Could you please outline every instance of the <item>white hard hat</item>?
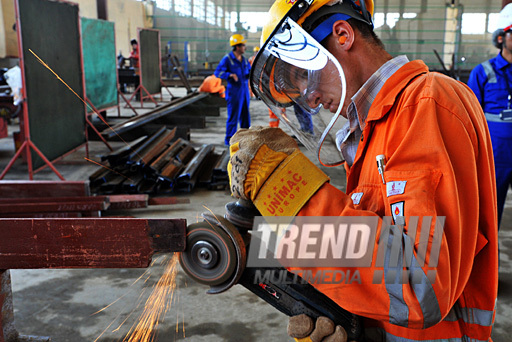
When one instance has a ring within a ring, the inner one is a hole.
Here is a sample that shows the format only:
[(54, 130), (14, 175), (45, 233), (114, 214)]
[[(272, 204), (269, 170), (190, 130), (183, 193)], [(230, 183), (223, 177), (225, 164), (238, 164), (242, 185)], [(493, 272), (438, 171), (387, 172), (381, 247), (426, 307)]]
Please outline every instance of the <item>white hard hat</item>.
[(497, 25), (498, 29), (502, 29), (506, 31), (512, 28), (512, 3), (509, 3), (502, 9), (499, 15)]

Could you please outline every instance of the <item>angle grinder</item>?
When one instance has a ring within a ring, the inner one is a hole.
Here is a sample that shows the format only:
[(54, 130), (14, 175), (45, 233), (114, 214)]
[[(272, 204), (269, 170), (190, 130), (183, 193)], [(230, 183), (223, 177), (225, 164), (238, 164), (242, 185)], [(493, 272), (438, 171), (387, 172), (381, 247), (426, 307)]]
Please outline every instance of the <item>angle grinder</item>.
[(216, 294), (226, 291), (234, 285), (238, 283), (283, 313), (291, 317), (296, 315), (305, 314), (315, 319), (321, 316), (329, 317), (336, 325), (341, 325), (347, 333), (349, 341), (356, 341), (360, 339), (362, 334), (362, 323), (361, 318), (345, 310), (325, 295), (317, 290), (310, 284), (304, 281), (296, 274), (292, 273), (281, 267), (278, 271), (285, 275), (276, 281), (272, 278), (255, 282), (257, 272), (261, 272), (267, 270), (250, 267), (246, 267), (247, 257), (247, 251), (250, 243), (254, 217), (261, 215), (251, 202), (240, 199), (236, 202), (231, 202), (225, 205), (226, 212), (224, 217), (208, 212), (202, 214), (204, 221), (192, 224), (187, 227), (186, 250), (180, 254), (180, 265), (189, 277), (198, 282), (209, 286), (207, 294)]

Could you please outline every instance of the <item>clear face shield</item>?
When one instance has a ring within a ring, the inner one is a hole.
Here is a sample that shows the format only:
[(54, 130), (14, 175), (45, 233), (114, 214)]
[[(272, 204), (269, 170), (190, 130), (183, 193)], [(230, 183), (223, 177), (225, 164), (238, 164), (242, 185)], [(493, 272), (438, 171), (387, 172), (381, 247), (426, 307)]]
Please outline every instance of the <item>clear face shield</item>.
[(264, 101), (290, 131), (303, 143), (305, 147), (317, 154), (320, 163), (326, 166), (335, 166), (343, 163), (343, 158), (336, 146), (334, 135), (336, 131), (333, 126), (339, 127), (341, 123), (336, 123), (344, 103), (346, 91), (346, 83), (344, 73), (338, 61), (321, 45), (290, 18), (286, 18), (274, 34), (261, 49), (259, 54), (253, 64), (251, 78), (252, 91)]

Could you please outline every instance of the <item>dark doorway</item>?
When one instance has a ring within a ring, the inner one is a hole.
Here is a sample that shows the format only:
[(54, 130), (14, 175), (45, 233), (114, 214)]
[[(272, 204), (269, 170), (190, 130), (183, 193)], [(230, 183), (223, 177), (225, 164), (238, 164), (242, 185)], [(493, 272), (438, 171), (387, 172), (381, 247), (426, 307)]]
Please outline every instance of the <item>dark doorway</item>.
[(97, 13), (98, 19), (107, 20), (108, 20), (107, 13), (107, 0), (96, 0), (97, 4)]

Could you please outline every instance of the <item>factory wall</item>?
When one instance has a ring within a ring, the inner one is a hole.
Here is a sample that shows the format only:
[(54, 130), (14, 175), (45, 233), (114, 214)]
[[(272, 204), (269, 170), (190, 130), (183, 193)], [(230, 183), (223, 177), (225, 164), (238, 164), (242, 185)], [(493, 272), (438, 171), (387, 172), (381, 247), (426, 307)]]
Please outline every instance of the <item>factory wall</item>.
[(116, 40), (116, 45), (118, 52), (121, 52), (127, 58), (131, 50), (130, 41), (132, 39), (137, 38), (137, 28), (152, 28), (152, 22), (150, 18), (152, 8), (152, 4), (146, 5), (145, 3), (133, 0), (109, 0), (107, 3), (108, 20), (115, 22)]
[(185, 17), (157, 8), (155, 12), (154, 21), (154, 27), (160, 31), (162, 50), (170, 50), (171, 53), (177, 55), (180, 60), (184, 60), (184, 50), (185, 42), (188, 42), (188, 56), (190, 63), (187, 68), (190, 70), (204, 69), (207, 61), (210, 68), (215, 68), (216, 65), (225, 54), (230, 51), (229, 44), (229, 38), (232, 33), (225, 29), (199, 21), (191, 17)]
[(17, 37), (16, 33), (14, 29), (15, 17), (14, 0), (1, 0), (1, 12), (0, 21), (1, 19), (0, 28), (0, 58), (7, 57), (18, 57)]
[[(137, 37), (137, 28), (152, 27), (151, 14), (152, 4), (148, 4), (134, 0), (109, 0), (107, 3), (108, 20), (115, 22), (116, 32), (116, 43), (118, 51), (122, 51), (125, 56), (128, 56), (131, 50), (130, 44), (130, 40)], [(0, 58), (18, 58), (17, 36), (13, 27), (15, 23), (14, 0), (0, 0)], [(73, 0), (71, 1), (78, 4), (80, 8), (80, 16), (93, 19), (97, 18), (97, 0)]]

